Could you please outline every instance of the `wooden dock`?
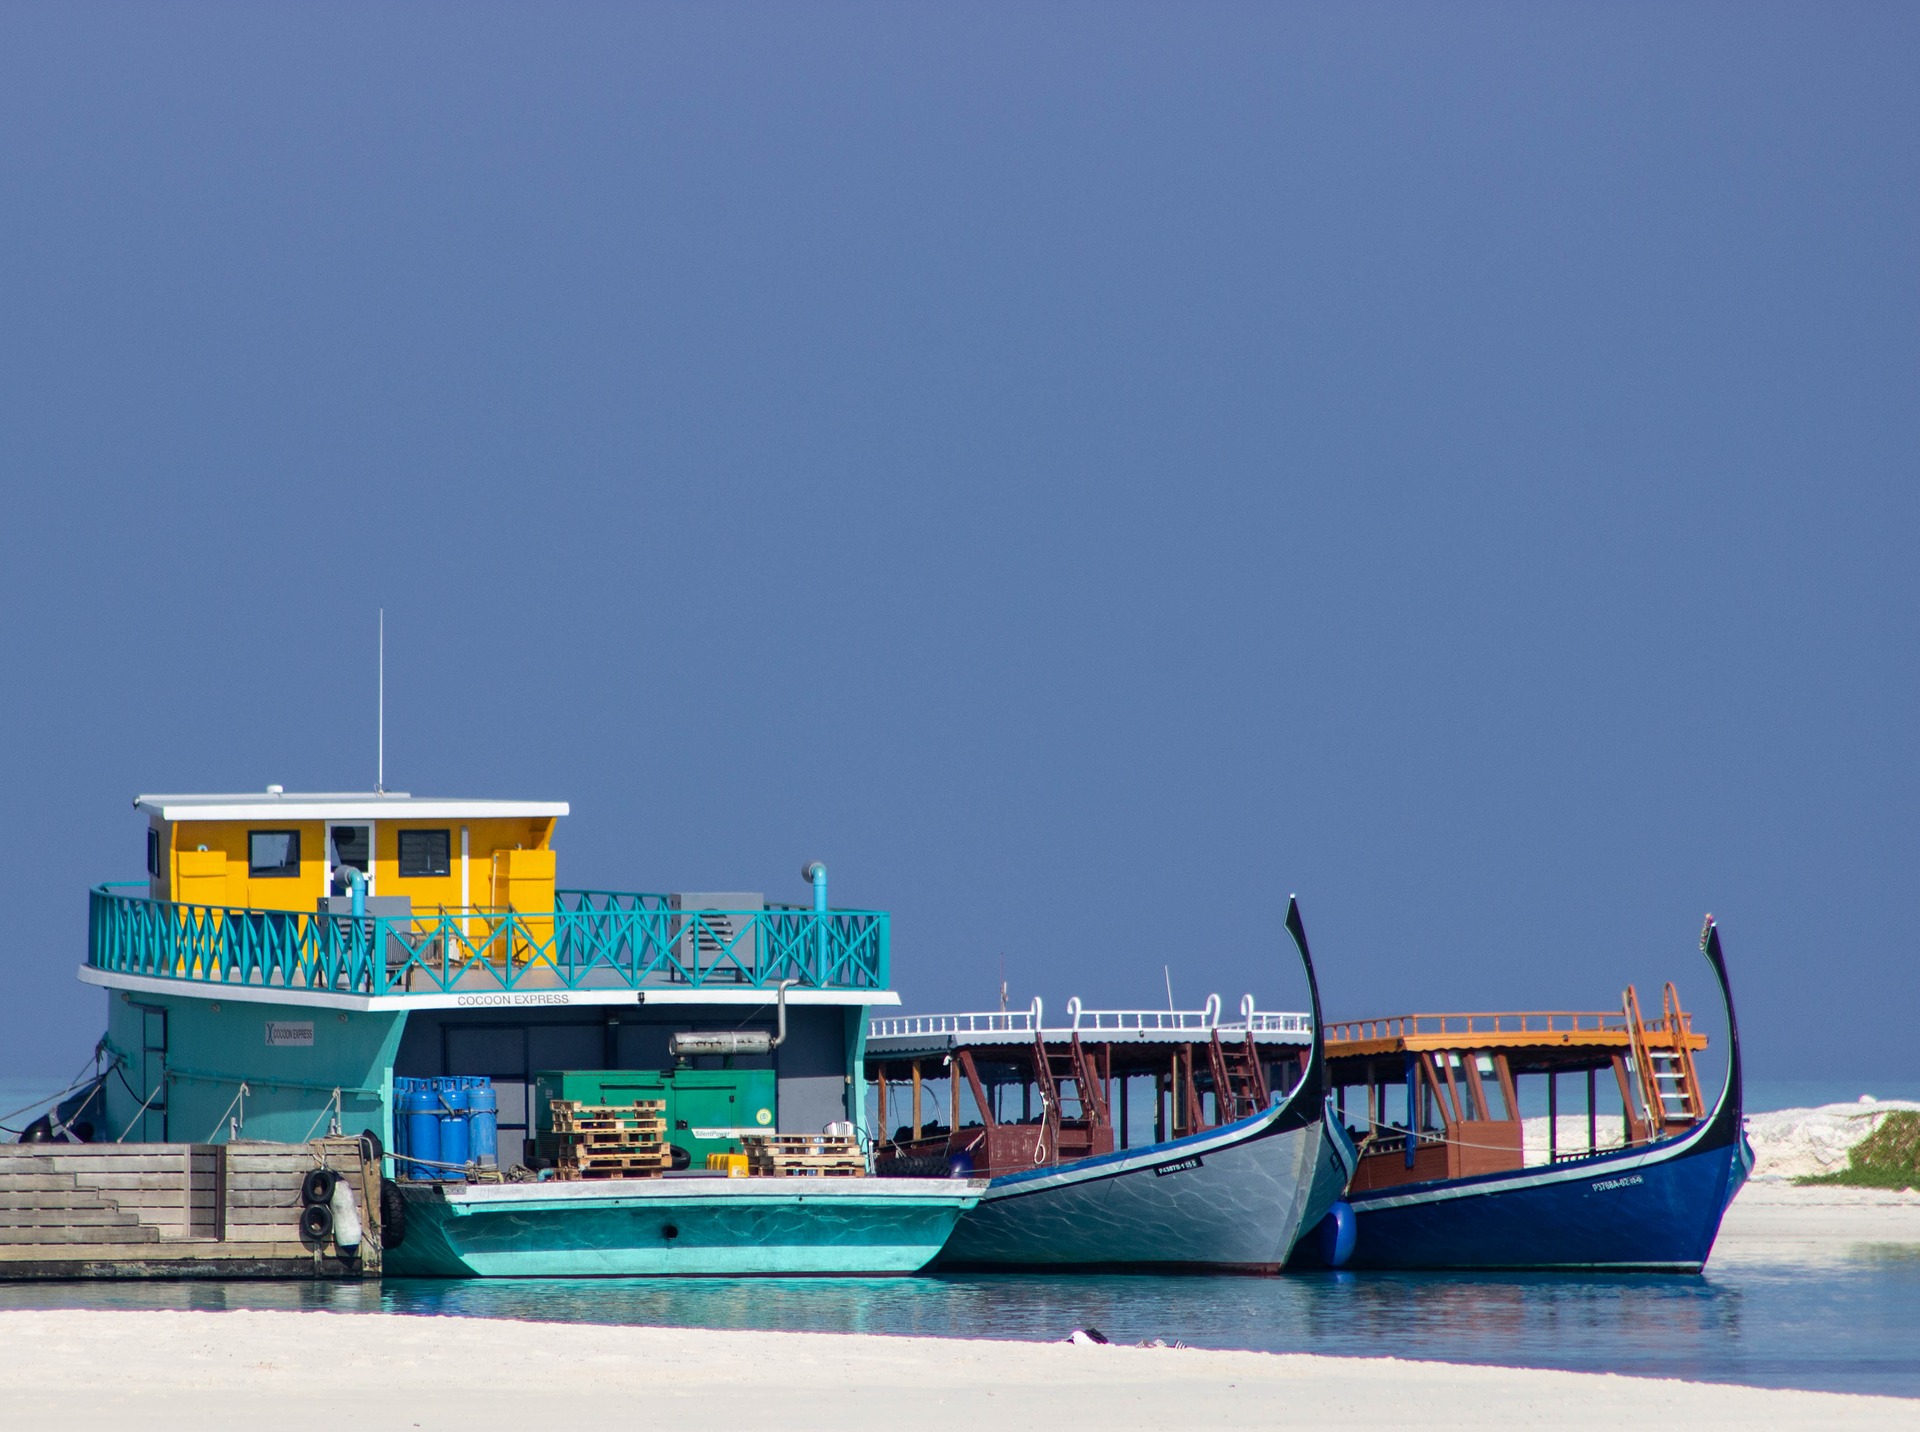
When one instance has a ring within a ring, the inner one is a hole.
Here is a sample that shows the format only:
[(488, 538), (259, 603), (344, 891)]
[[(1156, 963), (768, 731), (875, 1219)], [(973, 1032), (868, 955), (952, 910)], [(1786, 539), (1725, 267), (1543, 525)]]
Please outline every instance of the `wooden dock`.
[[(0, 1144), (0, 1280), (104, 1278), (378, 1278), (381, 1268), (379, 1165), (356, 1138), (328, 1138), (301, 1144)], [(344, 1257), (331, 1236), (320, 1242), (302, 1235), (302, 1181), (317, 1168), (332, 1169), (351, 1191), (363, 1228), (358, 1258)]]

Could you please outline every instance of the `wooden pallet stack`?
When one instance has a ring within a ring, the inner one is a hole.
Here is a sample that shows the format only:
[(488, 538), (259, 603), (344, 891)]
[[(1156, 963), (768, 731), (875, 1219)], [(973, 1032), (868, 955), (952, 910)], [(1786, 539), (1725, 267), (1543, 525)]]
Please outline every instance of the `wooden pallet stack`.
[(750, 1134), (744, 1138), (749, 1176), (857, 1177), (867, 1174), (866, 1160), (854, 1137), (834, 1135)]
[(627, 1105), (592, 1105), (570, 1100), (553, 1100), (550, 1106), (551, 1129), (537, 1136), (537, 1153), (553, 1165), (557, 1176), (563, 1180), (623, 1178), (657, 1176), (671, 1166), (671, 1148), (667, 1141), (663, 1100), (639, 1100)]

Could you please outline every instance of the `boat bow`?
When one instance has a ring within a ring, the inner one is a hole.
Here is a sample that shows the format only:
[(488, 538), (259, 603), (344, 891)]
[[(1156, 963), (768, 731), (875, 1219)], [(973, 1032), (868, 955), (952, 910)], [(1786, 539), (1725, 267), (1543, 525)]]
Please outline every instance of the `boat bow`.
[(1326, 1087), (1324, 1028), (1316, 974), (1296, 896), (1290, 895), (1285, 924), (1297, 948), (1308, 985), (1312, 1023), (1312, 1034), (1309, 1055), (1300, 1080), (1289, 1097), (1275, 1132), (1310, 1126), (1323, 1118)]

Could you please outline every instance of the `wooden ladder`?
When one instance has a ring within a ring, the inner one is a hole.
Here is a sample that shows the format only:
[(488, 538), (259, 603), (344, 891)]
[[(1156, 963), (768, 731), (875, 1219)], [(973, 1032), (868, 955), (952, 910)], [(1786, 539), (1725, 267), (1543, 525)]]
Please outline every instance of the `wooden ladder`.
[[(1075, 1032), (1067, 1049), (1059, 1054), (1049, 1050), (1040, 1032), (1036, 1029), (1033, 1054), (1035, 1079), (1044, 1103), (1044, 1119), (1050, 1132), (1052, 1145), (1062, 1161), (1084, 1155), (1092, 1145), (1092, 1130), (1109, 1124), (1103, 1086), (1090, 1051), (1084, 1047)], [(1063, 1109), (1063, 1086), (1072, 1083), (1079, 1116), (1068, 1120)]]
[(1623, 1002), (1643, 1113), (1656, 1137), (1692, 1124), (1703, 1116), (1704, 1108), (1698, 1086), (1697, 1074), (1688, 1044), (1689, 1017), (1681, 1010), (1674, 984), (1668, 982), (1663, 993), (1663, 1022), (1658, 1028), (1668, 1038), (1668, 1048), (1650, 1045), (1634, 986), (1628, 985)]
[(1226, 1124), (1251, 1116), (1266, 1107), (1270, 1096), (1266, 1078), (1251, 1031), (1247, 1031), (1244, 1043), (1224, 1044), (1216, 1028), (1212, 1033), (1209, 1056), (1215, 1091), (1217, 1123)]

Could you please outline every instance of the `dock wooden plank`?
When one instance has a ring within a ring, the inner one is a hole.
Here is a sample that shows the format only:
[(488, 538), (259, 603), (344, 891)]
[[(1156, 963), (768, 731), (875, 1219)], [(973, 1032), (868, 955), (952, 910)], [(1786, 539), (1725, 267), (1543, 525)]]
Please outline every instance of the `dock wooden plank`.
[(157, 1230), (138, 1224), (130, 1226), (77, 1226), (67, 1225), (11, 1230), (0, 1241), (0, 1246), (14, 1246), (71, 1243), (102, 1243), (153, 1244), (161, 1241)]
[[(377, 1210), (378, 1166), (367, 1162), (359, 1139), (330, 1139), (301, 1144), (78, 1146), (0, 1146), (0, 1278), (198, 1276), (377, 1277), (381, 1259)], [(301, 1180), (316, 1167), (330, 1167), (343, 1176), (358, 1205), (366, 1235), (358, 1261), (343, 1261), (331, 1244), (316, 1250), (299, 1233)]]

